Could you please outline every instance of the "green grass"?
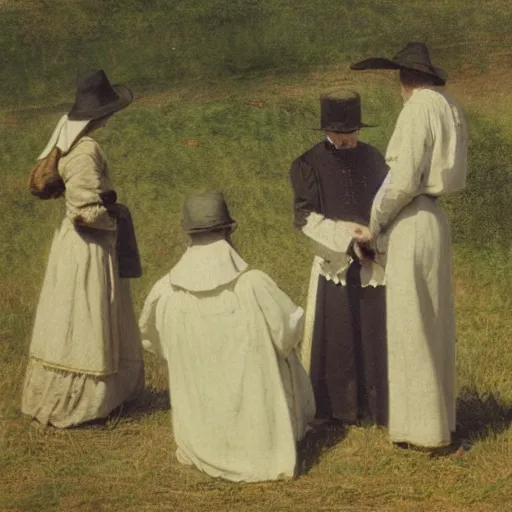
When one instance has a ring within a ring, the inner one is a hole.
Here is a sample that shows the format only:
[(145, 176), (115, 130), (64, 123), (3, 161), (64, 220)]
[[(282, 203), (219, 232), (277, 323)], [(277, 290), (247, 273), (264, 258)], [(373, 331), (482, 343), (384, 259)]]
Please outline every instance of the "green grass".
[(172, 84), (188, 80), (193, 88), (195, 80), (209, 81), (228, 76), (253, 77), (270, 71), (286, 74), (293, 72), (304, 74), (315, 68), (342, 63), (376, 54), (392, 55), (409, 40), (428, 41), (435, 62), (450, 69), (473, 67), (486, 72), (493, 59), (499, 59), (500, 65), (510, 66), (511, 40), (508, 1), (453, 0), (449, 2), (416, 0), (348, 0), (337, 2), (322, 0), (203, 0), (197, 3), (186, 0), (27, 0), (4, 0), (0, 4), (0, 65), (2, 72), (0, 99), (6, 105), (23, 105), (44, 102), (54, 104), (66, 100), (73, 91), (76, 72), (102, 66), (116, 81), (126, 82), (141, 90), (165, 90)]
[[(318, 0), (163, 1), (107, 0), (4, 0), (0, 5), (0, 166), (3, 188), (0, 197), (0, 325), (0, 511), (181, 511), (352, 510), (405, 511), (512, 510), (512, 361), (510, 345), (512, 299), (508, 291), (512, 281), (510, 208), (512, 200), (512, 144), (510, 78), (511, 51), (510, 8), (505, 0), (406, 1), (364, 0), (329, 3)], [(389, 447), (385, 429), (355, 428), (310, 438), (303, 450), (308, 473), (295, 482), (249, 485), (237, 485), (213, 479), (176, 463), (169, 415), (166, 369), (151, 356), (146, 357), (147, 389), (139, 401), (108, 421), (107, 427), (60, 431), (34, 427), (19, 414), (20, 389), (26, 362), (32, 323), (53, 232), (63, 214), (62, 201), (37, 201), (26, 190), (27, 173), (59, 118), (70, 107), (76, 71), (102, 66), (115, 82), (126, 82), (135, 89), (137, 102), (114, 118), (98, 137), (107, 154), (121, 200), (132, 207), (145, 274), (132, 282), (137, 313), (151, 285), (177, 261), (186, 244), (179, 225), (182, 202), (187, 194), (221, 187), (240, 226), (233, 239), (248, 263), (269, 273), (295, 301), (305, 306), (311, 251), (293, 227), (288, 169), (292, 160), (318, 139), (318, 95), (346, 85), (363, 92), (364, 119), (379, 126), (364, 131), (361, 138), (384, 150), (401, 105), (391, 73), (347, 73), (347, 62), (373, 54), (392, 55), (408, 40), (427, 40), (435, 63), (450, 70), (450, 91), (467, 106), (471, 124), (470, 173), (466, 192), (443, 201), (452, 221), (454, 240), (454, 280), (458, 334), (458, 432), (473, 448), (462, 456), (432, 459), (421, 453), (400, 452)]]
[[(0, 511), (128, 511), (185, 510), (190, 511), (265, 510), (491, 511), (512, 509), (512, 429), (512, 359), (509, 348), (512, 329), (511, 265), (506, 258), (512, 229), (504, 212), (510, 211), (510, 174), (511, 136), (502, 111), (495, 125), (477, 103), (468, 103), (472, 134), (470, 179), (466, 192), (446, 201), (454, 232), (455, 295), (458, 331), (458, 431), (473, 447), (461, 457), (431, 459), (426, 454), (398, 451), (389, 446), (385, 429), (359, 428), (331, 432), (324, 438), (311, 438), (305, 450), (309, 472), (296, 481), (285, 483), (238, 485), (212, 479), (176, 462), (169, 414), (165, 368), (151, 356), (146, 357), (147, 391), (136, 404), (109, 420), (107, 427), (61, 431), (34, 427), (19, 414), (20, 389), (27, 356), (31, 327), (54, 227), (61, 221), (63, 202), (34, 200), (26, 188), (27, 172), (65, 108), (11, 111), (8, 126), (0, 127), (0, 166), (4, 182), (0, 202), (0, 359), (3, 363), (0, 381)], [(397, 91), (390, 88), (391, 78), (380, 74), (345, 75), (337, 68), (330, 72), (312, 74), (299, 81), (288, 77), (247, 81), (231, 79), (191, 89), (181, 85), (159, 94), (141, 96), (139, 101), (115, 117), (98, 137), (108, 157), (121, 200), (132, 207), (145, 272), (142, 278), (132, 282), (137, 313), (152, 284), (175, 264), (186, 244), (179, 225), (183, 198), (191, 192), (223, 188), (239, 227), (233, 238), (248, 263), (269, 273), (296, 302), (305, 305), (311, 254), (307, 245), (292, 226), (292, 199), (287, 174), (292, 160), (318, 139), (318, 94), (347, 83), (363, 93), (364, 118), (380, 126), (363, 131), (362, 138), (384, 150), (400, 107)], [(462, 100), (466, 97), (455, 82), (453, 89)]]

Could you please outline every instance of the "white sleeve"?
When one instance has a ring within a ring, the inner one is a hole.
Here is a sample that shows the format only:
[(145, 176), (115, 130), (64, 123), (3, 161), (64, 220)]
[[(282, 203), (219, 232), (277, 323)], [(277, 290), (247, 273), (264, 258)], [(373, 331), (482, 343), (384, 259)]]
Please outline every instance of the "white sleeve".
[(386, 161), (390, 169), (387, 176), (376, 195), (372, 209), (370, 228), (374, 235), (385, 229), (396, 216), (417, 194), (420, 188), (425, 158), (429, 157), (429, 149), (432, 144), (432, 134), (430, 128), (427, 106), (421, 103), (410, 103), (405, 105), (399, 117), (386, 154)]
[(160, 357), (165, 358), (165, 354), (162, 346), (161, 337), (158, 327), (157, 316), (157, 308), (163, 295), (172, 292), (168, 276), (165, 276), (154, 285), (146, 299), (139, 319), (139, 325), (142, 341), (143, 348), (148, 351)]
[(329, 219), (318, 213), (312, 212), (307, 216), (306, 223), (302, 228), (302, 232), (307, 236), (318, 246), (325, 248), (329, 251), (337, 253), (346, 253), (352, 241), (354, 229), (360, 225), (352, 222)]
[(83, 140), (77, 148), (74, 156), (70, 156), (66, 163), (63, 175), (66, 190), (65, 192), (67, 217), (74, 222), (93, 228), (112, 231), (116, 231), (116, 221), (102, 204), (101, 194), (102, 190), (102, 177), (104, 162), (101, 154), (93, 142)]
[(277, 285), (266, 273), (254, 269), (251, 273), (251, 282), (255, 297), (260, 309), (264, 316), (274, 345), (277, 351), (284, 357), (288, 357), (292, 351), (299, 343), (302, 336), (304, 324), (304, 310), (293, 302)]

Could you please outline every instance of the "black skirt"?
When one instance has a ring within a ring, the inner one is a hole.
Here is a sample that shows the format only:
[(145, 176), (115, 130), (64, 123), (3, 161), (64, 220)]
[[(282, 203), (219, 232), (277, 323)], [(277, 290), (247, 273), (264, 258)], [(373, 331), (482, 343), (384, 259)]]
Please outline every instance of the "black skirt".
[(360, 282), (360, 264), (356, 260), (348, 269), (346, 286), (337, 285), (319, 275), (311, 358), (311, 378), (315, 395), (317, 410), (317, 417), (335, 419), (352, 424), (362, 423), (387, 424), (388, 412), (387, 356), (386, 335), (385, 286), (362, 288)]

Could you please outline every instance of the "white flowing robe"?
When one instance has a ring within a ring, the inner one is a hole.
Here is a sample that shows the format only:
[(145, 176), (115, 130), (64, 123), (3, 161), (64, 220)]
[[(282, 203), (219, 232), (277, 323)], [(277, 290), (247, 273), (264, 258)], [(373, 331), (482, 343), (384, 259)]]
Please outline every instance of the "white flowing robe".
[[(116, 223), (101, 204), (100, 194), (113, 188), (105, 157), (97, 143), (89, 137), (82, 137), (59, 162), (59, 171), (65, 184), (66, 216), (55, 233), (36, 314), (29, 354), (30, 359), (25, 379), (22, 397), (22, 412), (35, 418), (42, 423), (64, 428), (106, 416), (125, 401), (134, 398), (144, 385), (142, 349), (138, 327), (132, 304), (129, 280), (119, 278), (115, 251)], [(85, 230), (76, 228), (74, 221), (77, 216), (81, 217)]]
[(310, 383), (295, 350), (302, 333), (304, 312), (289, 299), (266, 274), (257, 270), (244, 271), (247, 265), (225, 240), (218, 240), (205, 245), (191, 246), (170, 273), (155, 284), (146, 301), (139, 322), (145, 348), (164, 358), (168, 365), (173, 429), (177, 447), (177, 457), (180, 462), (194, 465), (209, 475), (235, 481), (262, 481), (293, 477), (296, 466), (296, 441), (302, 438), (309, 422), (314, 418), (314, 400)]
[(462, 190), (465, 186), (467, 165), (468, 130), (462, 111), (445, 95), (431, 89), (415, 89), (403, 108), (388, 146), (386, 158), (390, 171), (375, 199), (372, 210), (371, 229), (375, 235), (385, 228), (388, 240), (386, 275), (387, 325), (389, 377), (389, 429), (392, 442), (407, 442), (420, 446), (435, 447), (449, 444), (455, 427), (455, 327), (451, 275), (451, 238), (448, 220), (438, 204), (437, 197)]

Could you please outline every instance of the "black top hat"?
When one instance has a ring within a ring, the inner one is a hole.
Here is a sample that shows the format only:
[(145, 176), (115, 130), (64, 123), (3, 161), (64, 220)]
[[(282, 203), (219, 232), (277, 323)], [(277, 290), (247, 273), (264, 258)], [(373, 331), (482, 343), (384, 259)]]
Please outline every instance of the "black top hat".
[(218, 191), (192, 195), (186, 198), (183, 209), (183, 216), (182, 225), (185, 232), (189, 234), (203, 233), (231, 227), (235, 222), (230, 215), (223, 193)]
[(344, 91), (341, 95), (334, 97), (325, 95), (320, 98), (321, 112), (321, 126), (318, 130), (345, 133), (350, 133), (365, 127), (373, 126), (366, 124), (361, 121), (361, 108), (360, 95), (354, 91)]
[(72, 120), (83, 120), (96, 119), (116, 112), (128, 106), (133, 100), (133, 94), (131, 90), (124, 86), (120, 85), (111, 85), (106, 75), (103, 70), (98, 70), (78, 77), (75, 103), (68, 114), (68, 118)]
[(375, 69), (408, 69), (424, 73), (434, 78), (434, 85), (445, 85), (447, 79), (447, 75), (445, 71), (432, 65), (428, 50), (425, 44), (417, 42), (410, 42), (391, 59), (383, 58), (379, 57), (369, 58), (351, 65), (350, 68), (354, 70)]

